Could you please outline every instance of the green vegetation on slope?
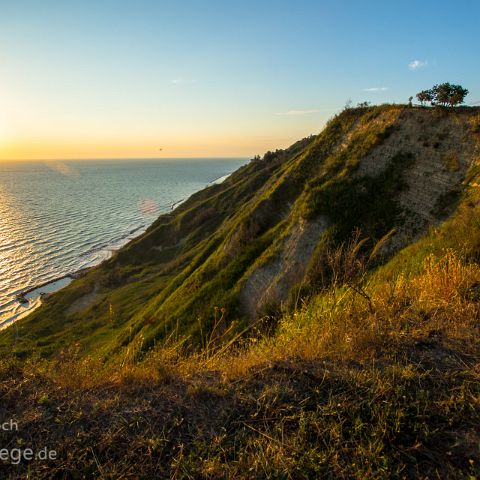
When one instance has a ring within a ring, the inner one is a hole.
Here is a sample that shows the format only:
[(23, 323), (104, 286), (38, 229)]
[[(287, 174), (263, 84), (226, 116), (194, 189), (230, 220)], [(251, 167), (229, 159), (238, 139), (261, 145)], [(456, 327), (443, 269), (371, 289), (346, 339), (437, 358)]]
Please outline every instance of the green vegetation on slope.
[[(256, 159), (233, 174), (221, 185), (214, 185), (195, 194), (171, 213), (163, 215), (140, 237), (122, 249), (112, 258), (46, 301), (45, 305), (12, 329), (0, 334), (0, 348), (25, 356), (34, 350), (48, 356), (78, 342), (86, 354), (91, 352), (113, 358), (133, 344), (141, 346), (141, 355), (171, 335), (186, 336), (192, 348), (201, 345), (203, 335), (213, 328), (215, 307), (224, 308), (224, 323), (232, 338), (250, 326), (256, 317), (267, 311), (274, 312), (302, 292), (310, 295), (330, 284), (328, 277), (319, 282), (316, 270), (327, 252), (340, 245), (357, 229), (371, 239), (362, 246), (365, 253), (394, 228), (403, 229), (402, 235), (414, 237), (419, 231), (412, 227), (415, 217), (399, 200), (403, 191), (410, 189), (405, 176), (427, 151), (422, 137), (410, 145), (416, 152), (396, 144), (411, 134), (402, 131), (407, 122), (419, 121), (469, 131), (478, 115), (475, 109), (461, 109), (439, 114), (429, 110), (387, 106), (348, 109), (333, 119), (318, 136), (306, 138), (286, 150), (268, 154), (262, 159)], [(309, 250), (288, 256), (289, 244), (321, 218), (327, 227), (304, 241), (313, 245)], [(250, 292), (257, 277), (267, 284), (277, 285), (268, 298), (252, 299)], [(384, 151), (389, 160), (386, 165), (365, 173), (360, 170), (367, 158)], [(457, 194), (439, 192), (437, 218), (443, 217)], [(282, 275), (282, 271), (291, 272), (293, 264), (297, 264), (298, 275)], [(453, 174), (464, 175), (463, 162)]]
[[(480, 473), (479, 427), (480, 422), (479, 265), (471, 259), (480, 236), (479, 195), (471, 190), (462, 208), (445, 224), (391, 259), (376, 275), (369, 274), (356, 236), (340, 250), (331, 252), (328, 261), (338, 280), (331, 288), (311, 298), (309, 303), (282, 318), (274, 336), (250, 337), (244, 344), (225, 348), (208, 340), (204, 349), (192, 354), (185, 352), (181, 339), (168, 339), (140, 363), (128, 352), (117, 365), (106, 365), (96, 357), (81, 357), (74, 348), (53, 360), (3, 361), (0, 371), (1, 406), (20, 423), (20, 431), (0, 433), (4, 445), (46, 445), (57, 451), (57, 461), (2, 465), (4, 475), (19, 479), (28, 472), (35, 478), (69, 477), (82, 478), (236, 478), (476, 478)], [(456, 248), (450, 248), (456, 230), (471, 232)]]
[[(0, 363), (0, 388), (3, 410), (18, 421), (20, 431), (0, 431), (0, 440), (6, 447), (48, 447), (57, 451), (57, 460), (1, 464), (5, 478), (222, 478), (477, 478), (480, 474), (480, 323), (480, 176), (479, 172), (480, 116), (476, 110), (449, 112), (466, 142), (429, 148), (407, 141), (421, 120), (446, 126), (432, 111), (410, 111), (399, 106), (348, 111), (332, 121), (324, 132), (266, 160), (256, 160), (232, 176), (226, 184), (199, 192), (172, 214), (160, 218), (150, 230), (111, 260), (49, 300), (38, 313), (1, 335), (2, 347), (14, 351)], [(300, 285), (296, 301), (266, 329), (264, 319), (251, 320), (243, 336), (240, 291), (256, 272), (266, 272), (283, 259), (311, 222), (326, 217), (328, 227), (317, 236)], [(411, 173), (451, 154), (450, 145), (457, 149), (461, 172), (434, 165), (441, 181), (433, 197), (410, 188), (419, 178)], [(65, 314), (79, 296), (95, 291), (99, 298), (87, 311)], [(431, 208), (451, 188), (450, 177), (459, 193), (445, 203), (441, 216), (432, 218)], [(407, 204), (434, 222), (426, 230), (420, 220), (410, 229), (416, 216), (404, 210)], [(207, 232), (194, 219), (215, 203)], [(36, 346), (42, 355), (66, 346), (70, 347), (49, 358), (32, 358), (28, 348)], [(388, 154), (391, 160), (380, 169), (377, 164)], [(23, 351), (31, 358), (18, 360)], [(203, 313), (203, 320), (189, 315)], [(399, 137), (405, 141), (394, 149)], [(191, 349), (194, 340), (201, 348)]]

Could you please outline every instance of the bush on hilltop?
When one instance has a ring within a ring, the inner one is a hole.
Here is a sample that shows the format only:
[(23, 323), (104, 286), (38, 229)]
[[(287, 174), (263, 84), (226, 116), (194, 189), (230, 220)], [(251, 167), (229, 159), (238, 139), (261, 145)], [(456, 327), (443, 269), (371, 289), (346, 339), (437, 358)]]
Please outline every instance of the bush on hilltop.
[(447, 81), (446, 83), (435, 85), (429, 90), (423, 90), (416, 94), (418, 101), (423, 105), (426, 103), (431, 103), (431, 105), (449, 106), (452, 107), (462, 104), (469, 91), (460, 85), (451, 84)]

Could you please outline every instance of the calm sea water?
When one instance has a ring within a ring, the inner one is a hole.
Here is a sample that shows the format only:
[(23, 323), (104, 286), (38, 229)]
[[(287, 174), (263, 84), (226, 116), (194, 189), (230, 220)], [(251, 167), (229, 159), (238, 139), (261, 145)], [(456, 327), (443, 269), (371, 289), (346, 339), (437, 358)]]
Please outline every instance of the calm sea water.
[(69, 282), (67, 278), (51, 284), (51, 282), (108, 258), (111, 252), (145, 230), (159, 214), (171, 210), (172, 205), (183, 200), (196, 191), (236, 170), (246, 160), (218, 159), (188, 159), (190, 160), (78, 161), (22, 163), (0, 163), (0, 329), (39, 305), (40, 288), (27, 295), (29, 302), (21, 304), (17, 296), (35, 287), (46, 284), (42, 291), (49, 292)]

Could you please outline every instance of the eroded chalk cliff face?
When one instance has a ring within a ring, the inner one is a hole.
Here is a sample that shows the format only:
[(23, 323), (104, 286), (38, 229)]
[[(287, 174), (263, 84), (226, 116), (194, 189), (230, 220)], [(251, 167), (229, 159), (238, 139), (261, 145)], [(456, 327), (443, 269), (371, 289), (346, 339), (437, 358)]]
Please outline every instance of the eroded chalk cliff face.
[(317, 275), (326, 252), (348, 240), (354, 231), (361, 231), (366, 254), (385, 235), (390, 234), (382, 249), (384, 255), (392, 254), (449, 216), (453, 210), (479, 161), (480, 109), (434, 110), (393, 105), (346, 110), (331, 120), (320, 134), (301, 140), (287, 149), (256, 158), (233, 174), (222, 184), (209, 187), (195, 194), (170, 214), (161, 216), (146, 233), (125, 247), (114, 257), (48, 300), (44, 306), (19, 325), (24, 340), (35, 342), (48, 353), (60, 342), (66, 345), (73, 340), (82, 341), (87, 348), (113, 353), (135, 342), (146, 350), (173, 332), (188, 335), (193, 343), (220, 318), (220, 330), (238, 323), (237, 331), (256, 318), (281, 307), (303, 291), (320, 287)]
[[(433, 112), (425, 109), (400, 109), (392, 108), (381, 111), (374, 119), (367, 121), (360, 117), (335, 148), (333, 155), (349, 151), (353, 144), (368, 135), (372, 129), (381, 130), (382, 141), (376, 144), (358, 161), (356, 170), (351, 171), (351, 176), (356, 179), (380, 178), (390, 168), (406, 162), (405, 168), (397, 169), (395, 181), (402, 184), (395, 194), (395, 200), (401, 212), (394, 222), (395, 233), (383, 247), (383, 253), (392, 253), (425, 233), (428, 228), (437, 225), (451, 213), (461, 192), (468, 169), (480, 159), (480, 152), (477, 139), (472, 133), (477, 117), (462, 113), (457, 115), (442, 111)], [(240, 301), (251, 317), (255, 317), (271, 305), (277, 305), (287, 299), (292, 287), (302, 282), (317, 245), (330, 226), (335, 225), (335, 216), (321, 216), (308, 221), (292, 214), (295, 219), (288, 233), (278, 241), (274, 247), (275, 253), (267, 257), (264, 263), (254, 266), (247, 275), (240, 293)]]
[(403, 176), (407, 185), (398, 195), (399, 204), (405, 212), (406, 224), (401, 226), (393, 243), (397, 246), (402, 246), (412, 239), (412, 234), (418, 238), (429, 226), (437, 224), (451, 212), (461, 191), (468, 169), (480, 159), (477, 139), (472, 133), (475, 128), (475, 116), (461, 116), (440, 112), (433, 113), (424, 109), (404, 110), (395, 130), (385, 142), (372, 150), (361, 162), (358, 175), (376, 175), (385, 169), (399, 151), (412, 153), (414, 160)]
[(321, 217), (310, 221), (299, 218), (285, 236), (276, 244), (276, 252), (262, 264), (252, 267), (243, 281), (239, 296), (239, 302), (251, 318), (256, 318), (259, 314), (266, 313), (268, 309), (278, 307), (281, 302), (286, 300), (292, 287), (299, 284), (303, 281), (307, 268), (319, 240), (329, 225), (327, 218)]

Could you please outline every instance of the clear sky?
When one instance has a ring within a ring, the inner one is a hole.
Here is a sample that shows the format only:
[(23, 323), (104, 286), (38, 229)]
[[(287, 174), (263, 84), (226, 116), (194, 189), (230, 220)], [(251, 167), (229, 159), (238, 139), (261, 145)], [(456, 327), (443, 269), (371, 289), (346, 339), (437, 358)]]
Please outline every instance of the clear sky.
[(347, 101), (406, 102), (409, 96), (436, 83), (447, 81), (462, 84), (471, 91), (466, 103), (480, 102), (480, 27), (480, 4), (479, 0), (365, 1), (329, 0), (153, 1), (143, 0), (0, 0), (0, 159), (61, 158), (250, 156), (287, 145), (306, 135), (318, 132), (332, 114), (342, 109)]

